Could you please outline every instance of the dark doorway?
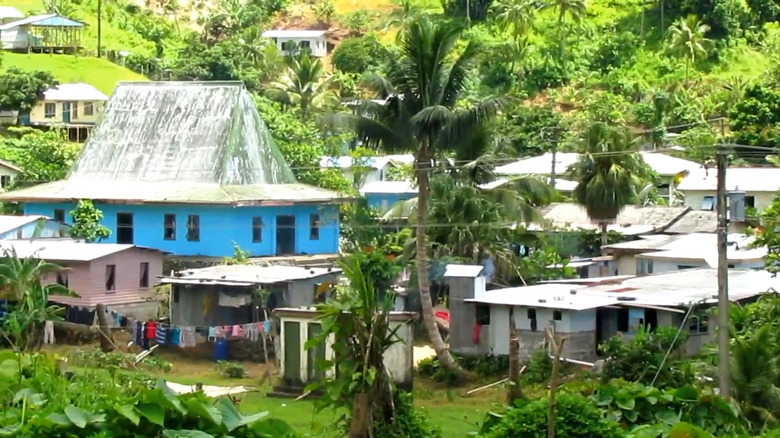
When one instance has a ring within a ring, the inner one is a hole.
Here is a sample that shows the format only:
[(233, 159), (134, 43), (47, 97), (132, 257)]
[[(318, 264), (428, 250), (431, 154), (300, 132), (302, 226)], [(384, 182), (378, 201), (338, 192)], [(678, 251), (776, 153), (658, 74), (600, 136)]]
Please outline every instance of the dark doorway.
[(117, 244), (134, 244), (133, 214), (132, 213), (117, 213)]
[(290, 255), (295, 253), (295, 216), (289, 215), (281, 215), (276, 217), (276, 255)]
[(644, 323), (647, 330), (655, 330), (658, 325), (657, 318), (658, 318), (656, 309), (645, 309), (645, 319)]

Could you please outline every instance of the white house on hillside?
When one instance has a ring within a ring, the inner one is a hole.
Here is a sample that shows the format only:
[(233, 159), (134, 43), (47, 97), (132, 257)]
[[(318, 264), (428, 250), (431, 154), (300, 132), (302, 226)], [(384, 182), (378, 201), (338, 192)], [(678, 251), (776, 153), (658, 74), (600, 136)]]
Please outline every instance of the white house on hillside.
[(327, 56), (328, 52), (326, 32), (321, 30), (268, 30), (261, 35), (266, 38), (272, 38), (282, 54), (289, 55), (293, 53), (297, 50), (308, 50), (315, 57), (323, 57)]
[(0, 24), (4, 24), (24, 18), (24, 14), (15, 8), (8, 6), (0, 6)]
[[(533, 175), (548, 176), (552, 175), (554, 170), (556, 176), (564, 176), (570, 166), (576, 163), (579, 157), (577, 153), (560, 152), (555, 154), (554, 169), (553, 168), (553, 153), (547, 153), (539, 156), (521, 159), (513, 163), (500, 166), (495, 169), (495, 174), (508, 176), (517, 175)], [(673, 197), (676, 182), (683, 174), (690, 173), (702, 167), (698, 163), (655, 152), (639, 152), (649, 167), (661, 177), (662, 181), (659, 185), (660, 195), (666, 198)]]
[(339, 168), (347, 180), (361, 188), (371, 183), (378, 181), (385, 181), (387, 178), (387, 173), (391, 168), (411, 164), (414, 162), (414, 156), (410, 154), (402, 154), (398, 155), (390, 155), (374, 157), (353, 158), (348, 156), (334, 157), (322, 157), (320, 163), (320, 168)]
[(61, 84), (45, 91), (42, 97), (36, 104), (29, 113), (19, 113), (20, 124), (28, 126), (49, 126), (58, 125), (67, 128), (70, 140), (80, 142), (85, 141), (87, 137), (100, 118), (108, 97), (93, 86), (85, 83), (75, 83), (71, 84)]
[[(745, 206), (762, 210), (770, 205), (775, 194), (780, 188), (780, 168), (729, 168), (726, 172), (726, 191), (740, 191), (745, 192)], [(707, 170), (701, 169), (688, 175), (680, 184), (678, 188), (685, 196), (685, 205), (697, 210), (706, 210), (711, 211), (715, 209), (717, 181), (717, 172), (713, 169)]]

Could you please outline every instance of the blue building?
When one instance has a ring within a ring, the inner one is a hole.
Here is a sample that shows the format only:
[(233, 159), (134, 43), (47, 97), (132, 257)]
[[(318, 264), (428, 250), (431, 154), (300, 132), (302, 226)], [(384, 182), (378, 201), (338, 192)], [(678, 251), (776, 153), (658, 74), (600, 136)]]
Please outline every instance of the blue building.
[(96, 127), (66, 179), (0, 195), (0, 200), (24, 203), (24, 213), (71, 219), (69, 213), (80, 199), (91, 199), (104, 215), (103, 224), (112, 231), (106, 243), (124, 243), (155, 248), (181, 256), (222, 257), (232, 255), (235, 243), (254, 256), (338, 253), (339, 236), (338, 204), (341, 200), (338, 193), (298, 183), (274, 143), (251, 98), (240, 82), (120, 83), (107, 105), (103, 117)]
[(417, 197), (418, 191), (413, 183), (406, 181), (374, 181), (366, 184), (360, 189), (361, 195), (365, 196), (369, 206), (377, 209), (384, 214), (394, 205), (402, 201), (405, 201)]

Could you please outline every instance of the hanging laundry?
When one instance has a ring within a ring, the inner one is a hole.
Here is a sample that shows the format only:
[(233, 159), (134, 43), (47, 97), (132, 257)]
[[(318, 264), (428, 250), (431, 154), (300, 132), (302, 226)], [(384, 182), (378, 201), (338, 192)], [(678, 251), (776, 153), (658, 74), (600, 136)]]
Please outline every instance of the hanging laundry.
[(243, 327), (244, 335), (247, 338), (251, 341), (256, 342), (258, 339), (258, 324), (247, 324)]
[(161, 324), (157, 324), (156, 329), (155, 336), (157, 344), (162, 345), (166, 345), (166, 340), (168, 333), (168, 329), (165, 325)]
[(122, 322), (123, 316), (120, 314), (116, 312), (113, 312), (114, 319), (115, 325), (120, 327), (122, 326)]
[(216, 328), (214, 327), (209, 327), (208, 330), (207, 341), (216, 341)]
[(144, 333), (144, 341), (143, 343), (145, 351), (149, 349), (151, 345), (151, 341), (156, 338), (156, 331), (157, 325), (155, 321), (150, 320), (145, 324)]
[(194, 328), (189, 327), (187, 328), (181, 328), (179, 340), (179, 347), (186, 348), (195, 347), (196, 344), (195, 339), (195, 333)]
[(43, 344), (55, 344), (54, 330), (53, 321), (47, 320), (45, 322), (44, 333), (44, 337)]
[(231, 336), (238, 337), (242, 336), (242, 326), (240, 325), (234, 325), (232, 328)]
[(271, 324), (270, 320), (267, 320), (263, 322), (263, 332), (266, 333), (270, 334), (271, 332)]
[(180, 345), (180, 330), (178, 327), (174, 327), (171, 329), (171, 333), (170, 340), (171, 338), (170, 344), (176, 346)]
[(135, 321), (133, 325), (133, 342), (140, 347), (143, 346), (143, 323), (140, 321)]

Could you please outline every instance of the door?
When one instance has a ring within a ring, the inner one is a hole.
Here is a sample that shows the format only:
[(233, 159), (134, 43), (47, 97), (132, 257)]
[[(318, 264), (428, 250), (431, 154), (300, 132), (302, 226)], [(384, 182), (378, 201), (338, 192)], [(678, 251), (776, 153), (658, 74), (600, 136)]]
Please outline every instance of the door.
[[(320, 343), (307, 350), (307, 373), (308, 383), (316, 381), (322, 381), (326, 375), (318, 364), (326, 359), (324, 343)], [(314, 339), (322, 333), (322, 327), (320, 323), (308, 323), (308, 340)]]
[(290, 255), (295, 253), (295, 242), (296, 238), (295, 233), (295, 216), (289, 215), (281, 215), (276, 217), (276, 255)]
[(63, 102), (62, 119), (63, 123), (70, 123), (71, 115), (71, 103), (69, 102)]
[(133, 213), (117, 213), (117, 244), (133, 244), (134, 242)]
[(284, 321), (284, 342), (282, 346), (284, 350), (284, 364), (283, 380), (285, 384), (293, 386), (299, 386), (303, 383), (301, 376), (301, 355), (303, 355), (300, 328), (300, 322), (288, 321)]

